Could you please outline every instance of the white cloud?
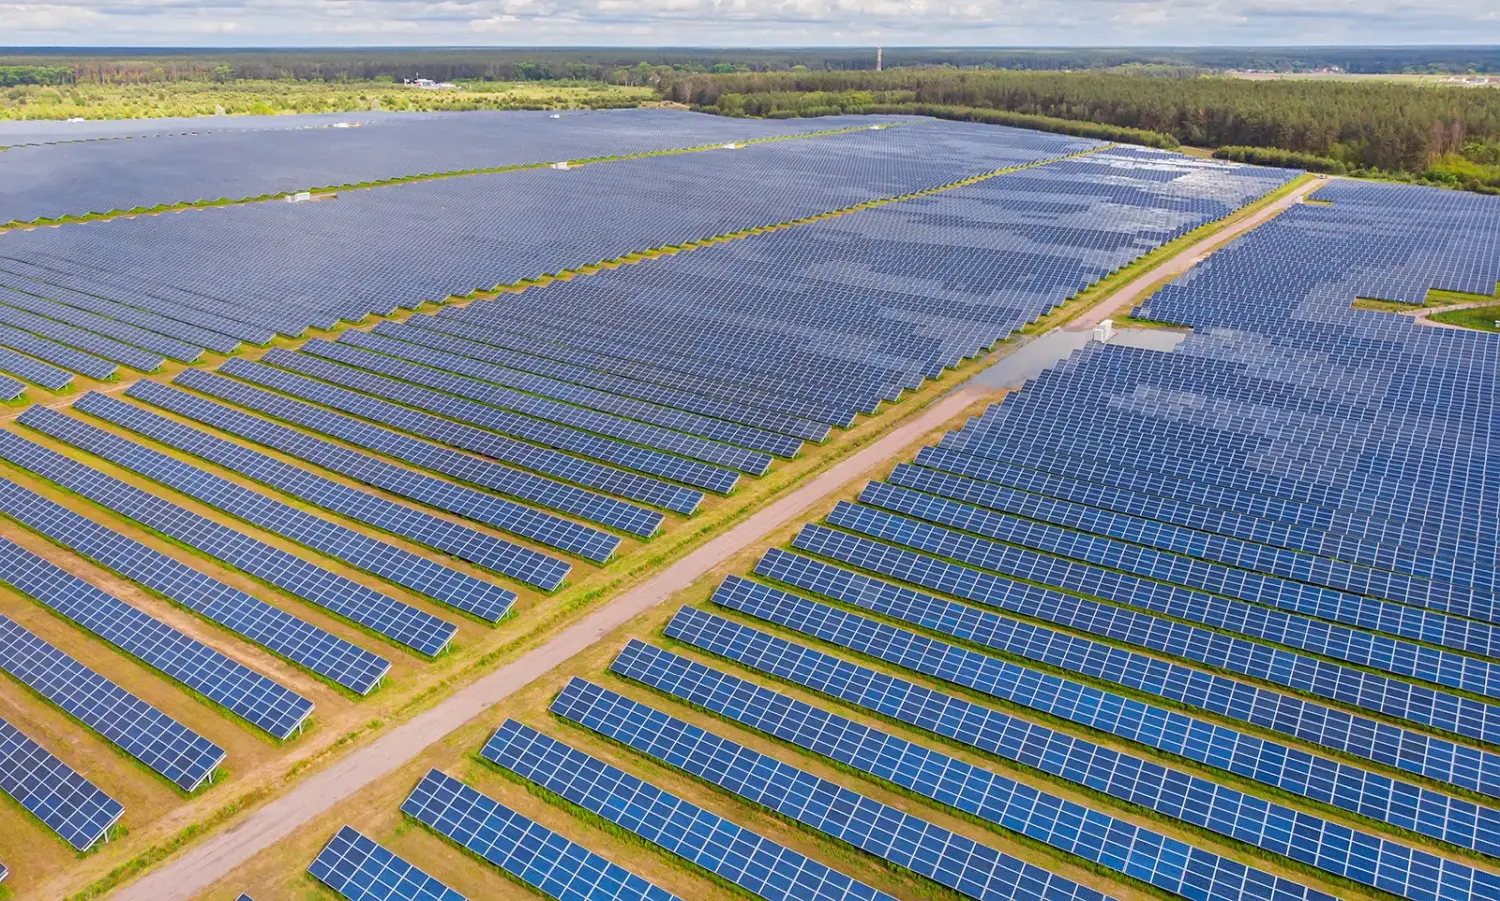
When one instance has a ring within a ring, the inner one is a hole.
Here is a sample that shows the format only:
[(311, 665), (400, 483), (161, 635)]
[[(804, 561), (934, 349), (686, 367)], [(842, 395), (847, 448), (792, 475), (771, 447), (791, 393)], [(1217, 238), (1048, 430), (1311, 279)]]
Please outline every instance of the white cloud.
[(380, 44), (629, 45), (762, 46), (869, 45), (879, 38), (889, 45), (1023, 46), (1372, 43), (1500, 43), (1500, 17), (1493, 0), (1242, 0), (49, 0), (41, 3), (0, 2), (0, 43), (18, 45), (199, 45), (219, 34), (222, 45)]

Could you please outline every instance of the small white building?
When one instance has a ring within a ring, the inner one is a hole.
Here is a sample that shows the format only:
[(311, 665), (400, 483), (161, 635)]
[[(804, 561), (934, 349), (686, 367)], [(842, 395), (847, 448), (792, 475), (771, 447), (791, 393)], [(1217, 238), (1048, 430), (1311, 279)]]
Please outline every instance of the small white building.
[(1115, 334), (1115, 330), (1111, 319), (1105, 319), (1095, 326), (1092, 334), (1093, 340), (1103, 343), (1108, 341), (1113, 338)]

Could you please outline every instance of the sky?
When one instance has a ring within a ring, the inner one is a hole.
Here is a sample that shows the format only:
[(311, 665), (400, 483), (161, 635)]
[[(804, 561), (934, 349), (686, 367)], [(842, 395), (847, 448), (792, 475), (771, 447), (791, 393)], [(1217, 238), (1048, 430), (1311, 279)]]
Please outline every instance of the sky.
[(879, 41), (892, 46), (996, 46), (1383, 45), (1500, 43), (1500, 3), (1495, 0), (46, 0), (20, 3), (0, 0), (0, 45), (183, 46), (495, 45), (500, 46), (870, 46)]

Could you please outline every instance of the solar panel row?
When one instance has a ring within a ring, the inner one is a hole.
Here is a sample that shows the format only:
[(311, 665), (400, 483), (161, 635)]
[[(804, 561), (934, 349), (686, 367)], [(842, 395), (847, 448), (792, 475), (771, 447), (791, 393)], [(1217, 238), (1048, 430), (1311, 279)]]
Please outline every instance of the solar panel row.
[(166, 358), (185, 363), (194, 363), (200, 361), (204, 352), (202, 348), (127, 323), (112, 317), (91, 312), (0, 285), (0, 304), (9, 309), (19, 310), (126, 345), (157, 353)]
[[(614, 672), (934, 801), (1173, 893), (1189, 897), (1202, 890), (1210, 900), (1255, 897), (1332, 899), (1323, 893), (1036, 788), (933, 749), (859, 723), (637, 641), (631, 641), (610, 667)], [(1290, 823), (1276, 822), (1269, 827), (1287, 850), (1295, 843), (1305, 845), (1298, 852), (1321, 862), (1316, 845)], [(1464, 868), (1467, 880), (1454, 882), (1466, 888), (1474, 886), (1472, 869)], [(1424, 901), (1438, 897), (1434, 890), (1417, 894)], [(1161, 792), (1168, 795), (1176, 786), (1162, 784)], [(1171, 798), (1157, 802), (1173, 810)]]
[(6, 539), (0, 538), (0, 580), (91, 632), (276, 737), (285, 739), (298, 732), (313, 708), (312, 702), (279, 684)]
[(252, 491), (237, 484), (46, 407), (33, 406), (16, 421), (77, 448), (83, 449), (243, 520), (341, 560), (373, 574), (495, 623), (505, 616), (516, 599), (515, 593), (441, 566), (420, 555), (403, 550)]
[(0, 348), (0, 370), (55, 391), (61, 391), (73, 381), (73, 375), (63, 370), (6, 348)]
[[(1485, 704), (1266, 647), (1205, 630), (1087, 600), (1060, 590), (1040, 587), (819, 526), (808, 526), (796, 537), (795, 547), (867, 570), (997, 608), (1118, 641), (1141, 645), (1154, 651), (1383, 714), (1487, 741), (1500, 735), (1500, 711)], [(856, 512), (829, 519), (846, 526), (861, 522), (871, 525), (870, 531), (895, 540), (898, 533)], [(1087, 592), (1088, 585), (1060, 580), (1064, 589)], [(926, 543), (924, 549), (937, 550), (937, 543)]]
[[(1214, 783), (1210, 780), (1126, 754), (827, 655), (692, 608), (683, 608), (668, 626), (666, 634), (758, 670), (1005, 759), (1016, 761), (1076, 784), (1373, 887), (1391, 890), (1408, 897), (1441, 898), (1451, 894), (1493, 889), (1488, 874), (1394, 842)], [(650, 668), (653, 680), (695, 678), (690, 662), (642, 644), (632, 646), (631, 671)], [(1479, 841), (1491, 853), (1500, 837), (1492, 809)], [(708, 692), (706, 681), (698, 680), (693, 692)], [(727, 679), (714, 690), (721, 694), (733, 685)]]
[(1102, 894), (912, 815), (898, 810), (576, 677), (552, 703), (552, 712), (809, 827), (981, 901), (1063, 899), (1102, 901)]
[(621, 497), (685, 514), (695, 513), (704, 496), (701, 492), (601, 464), (546, 447), (517, 440), (442, 417), (341, 388), (258, 363), (235, 359), (222, 364), (218, 372), (257, 386), (282, 392), (296, 399), (320, 405), (443, 444)]
[(479, 522), (597, 562), (605, 563), (619, 546), (620, 539), (605, 532), (538, 511), (401, 466), (394, 465), (258, 417), (149, 381), (140, 381), (126, 390), (125, 395), (186, 417), (405, 498)]
[(880, 660), (1049, 715), (1324, 804), (1460, 846), (1491, 853), (1500, 848), (1500, 811), (1315, 753), (1239, 731), (1162, 706), (996, 658), (737, 577), (729, 577), (712, 596), (713, 603)]
[(839, 568), (772, 548), (757, 566), (756, 573), (808, 591), (962, 640), (1059, 667), (1080, 674), (1333, 749), (1342, 753), (1500, 798), (1500, 755), (1434, 737), (1165, 661), (1155, 657), (1041, 627)]
[(349, 901), (466, 901), (461, 895), (347, 825), (340, 829), (308, 867), (308, 872), (319, 881)]
[(401, 806), (405, 813), (520, 880), (559, 901), (678, 901), (674, 896), (638, 876), (516, 812), (435, 769), (430, 771)]
[(877, 891), (795, 851), (736, 824), (514, 720), (506, 720), (479, 752), (485, 759), (532, 782), (729, 881), (755, 895), (774, 901), (840, 901), (844, 899), (893, 900)]
[[(176, 339), (176, 343), (165, 343), (159, 349), (169, 356), (179, 353), (190, 354), (194, 348), (207, 349), (226, 354), (237, 352), (241, 344), (241, 340), (192, 323), (168, 317), (152, 311), (15, 273), (0, 270), (0, 285), (27, 294), (42, 298), (119, 323), (125, 323), (170, 339)], [(58, 316), (66, 321), (79, 325), (99, 321), (91, 316), (76, 320)]]
[(470, 484), (573, 515), (644, 538), (655, 535), (664, 520), (662, 513), (483, 459), (424, 441), (307, 403), (282, 396), (208, 372), (189, 370), (173, 380), (177, 384), (373, 452)]
[(213, 579), (198, 570), (63, 507), (11, 481), (0, 479), (0, 512), (44, 536), (108, 568), (212, 622), (361, 695), (369, 693), (389, 671), (390, 662), (263, 601)]
[(31, 689), (185, 791), (192, 791), (208, 781), (225, 757), (224, 750), (6, 617), (0, 614), (0, 668)]
[(92, 391), (74, 403), (74, 408), (218, 465), (320, 507), (376, 527), (549, 591), (558, 587), (571, 568), (569, 564), (478, 531), (344, 485), (145, 410)]
[(472, 327), (420, 313), (400, 323), (386, 322), (375, 327), (373, 333), (512, 369), (615, 394), (806, 441), (823, 442), (831, 431), (826, 424), (714, 398), (706, 393), (695, 393), (613, 374), (566, 360), (573, 355), (561, 348), (550, 348), (523, 338)]
[(88, 850), (106, 835), (123, 814), (123, 807), (66, 764), (4, 719), (0, 720), (0, 788), (79, 852)]
[[(881, 537), (900, 532), (899, 542), (999, 572), (1242, 635), (1405, 676), (1410, 676), (1492, 697), (1500, 695), (1500, 675), (1488, 661), (1387, 640), (1361, 631), (1331, 626), (1309, 618), (1287, 616), (1273, 610), (1178, 586), (1181, 582), (1217, 589), (1220, 595), (1238, 594), (1231, 583), (1240, 574), (1228, 571), (1209, 579), (1195, 579), (1170, 563), (1160, 569), (1114, 560), (1099, 566), (1086, 565), (1013, 545), (1029, 543), (1019, 532), (1031, 530), (1031, 523), (991, 516), (973, 509), (874, 483), (860, 497), (865, 506), (848, 505), (837, 510), (828, 521)], [(1046, 551), (1060, 555), (1065, 549), (1042, 539)], [(1145, 569), (1150, 578), (1137, 578), (1127, 573)], [(928, 523), (958, 526), (970, 535)], [(985, 541), (976, 535), (1000, 539), (1008, 544)], [(1081, 550), (1079, 556), (1097, 556)]]
[[(945, 452), (927, 449), (919, 457), (942, 469), (900, 463), (889, 479), (889, 484), (991, 509), (1002, 510), (1125, 540), (1165, 547), (1168, 543), (1202, 549), (1187, 552), (1212, 559), (1231, 558), (1249, 567), (1262, 557), (1278, 556), (1281, 547), (1315, 554), (1309, 566), (1288, 574), (1303, 579), (1315, 577), (1319, 557), (1338, 557), (1346, 553), (1330, 534), (1289, 527), (1280, 529), (1268, 521), (1117, 489), (1111, 493), (1118, 502), (1099, 496), (1105, 492), (1029, 470), (1019, 479), (1005, 472), (1019, 467), (985, 467), (987, 482), (952, 474), (953, 467), (969, 468)], [(1500, 654), (1500, 633), (1489, 624), (1351, 594), (1323, 591), (1303, 584), (1285, 592), (1255, 593), (1256, 602), (1368, 630), (1489, 656)], [(1085, 506), (1091, 502), (1108, 508)]]
[[(792, 457), (802, 448), (800, 440), (652, 404), (644, 403), (613, 394), (534, 375), (367, 332), (342, 333), (337, 342), (487, 383), (528, 393), (632, 421), (623, 423), (561, 409), (562, 413), (596, 431), (606, 426), (616, 430), (610, 434), (757, 474), (767, 472), (771, 461), (766, 455)], [(479, 399), (508, 407), (513, 395), (470, 389)], [(643, 423), (669, 431), (662, 432), (632, 427), (632, 423)], [(529, 407), (539, 412), (557, 408), (527, 402)], [(678, 438), (672, 431), (703, 439), (704, 443)], [(737, 446), (733, 448), (716, 447), (713, 442)]]
[(456, 627), (438, 618), (229, 528), (67, 458), (10, 432), (0, 431), (0, 457), (143, 525), (428, 656), (437, 656), (456, 634)]
[(655, 450), (467, 400), (451, 394), (412, 385), (409, 374), (393, 379), (348, 366), (330, 363), (309, 354), (319, 348), (304, 346), (304, 354), (274, 349), (261, 358), (264, 363), (377, 397), (392, 399), (412, 407), (512, 437), (563, 450), (646, 474), (721, 493), (729, 493), (738, 482), (739, 474), (731, 470)]

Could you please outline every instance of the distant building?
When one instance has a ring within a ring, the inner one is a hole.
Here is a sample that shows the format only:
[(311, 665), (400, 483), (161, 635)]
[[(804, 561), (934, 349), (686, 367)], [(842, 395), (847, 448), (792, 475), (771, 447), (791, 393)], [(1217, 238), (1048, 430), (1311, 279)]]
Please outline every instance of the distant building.
[(430, 79), (419, 78), (413, 80), (404, 78), (403, 83), (409, 86), (430, 90), (447, 89), (458, 89), (458, 84), (447, 82), (437, 82)]

